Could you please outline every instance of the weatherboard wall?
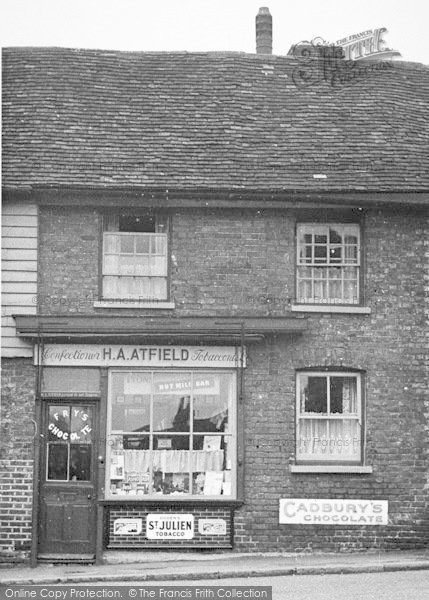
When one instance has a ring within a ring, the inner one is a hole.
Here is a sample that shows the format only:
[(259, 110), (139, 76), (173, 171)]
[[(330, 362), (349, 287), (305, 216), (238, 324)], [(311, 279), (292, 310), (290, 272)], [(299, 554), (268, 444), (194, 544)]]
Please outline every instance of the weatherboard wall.
[(38, 236), (38, 207), (34, 204), (17, 203), (5, 203), (2, 208), (2, 357), (32, 357), (32, 346), (16, 336), (15, 323), (12, 314), (36, 314)]

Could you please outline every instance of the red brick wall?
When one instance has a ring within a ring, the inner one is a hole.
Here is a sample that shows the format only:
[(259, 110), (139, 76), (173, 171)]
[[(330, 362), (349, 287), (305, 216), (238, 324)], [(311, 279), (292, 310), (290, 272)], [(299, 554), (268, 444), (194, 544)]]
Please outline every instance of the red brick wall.
[[(307, 333), (298, 341), (286, 341), (250, 347), (245, 379), (245, 505), (235, 515), (235, 548), (254, 550), (281, 549), (295, 552), (304, 548), (332, 550), (361, 549), (370, 547), (399, 548), (423, 546), (427, 543), (429, 531), (427, 484), (427, 426), (422, 399), (402, 389), (409, 384), (409, 376), (398, 373), (396, 364), (386, 365), (386, 355), (380, 348), (367, 355), (361, 349), (355, 352), (345, 345), (340, 349), (326, 350), (322, 339), (309, 350), (307, 338), (312, 334)], [(359, 367), (366, 370), (366, 414), (367, 440), (366, 463), (373, 466), (373, 474), (299, 474), (289, 472), (289, 465), (294, 463), (295, 441), (295, 368), (323, 365)], [(363, 527), (278, 525), (279, 498), (339, 498), (389, 500), (389, 526)], [(341, 334), (342, 327), (336, 319), (335, 337)], [(329, 328), (329, 317), (323, 317), (321, 327)]]
[(40, 208), (39, 241), (40, 246), (39, 261), (38, 309), (41, 314), (76, 313), (85, 313), (93, 311), (93, 301), (98, 298), (98, 291), (99, 227), (100, 221), (98, 213), (94, 210), (82, 208), (78, 210), (65, 208)]
[[(171, 234), (171, 295), (175, 302), (177, 314), (242, 314), (244, 310), (249, 314), (284, 314), (294, 293), (293, 265), (295, 252), (294, 239), (294, 220), (283, 213), (244, 211), (214, 211), (208, 212), (194, 210), (173, 212)], [(115, 309), (94, 309), (93, 302), (98, 299), (99, 241), (100, 218), (95, 211), (88, 209), (74, 209), (57, 207), (40, 209), (40, 238), (38, 307), (41, 314), (80, 313), (117, 314)], [(118, 314), (137, 314), (121, 309)]]
[[(147, 548), (151, 547), (162, 548), (176, 547), (183, 548), (231, 548), (232, 509), (210, 505), (184, 505), (182, 502), (165, 506), (158, 504), (150, 505), (146, 504), (141, 508), (133, 506), (109, 507), (106, 515), (108, 531), (107, 548)], [(194, 518), (194, 538), (187, 540), (152, 540), (146, 538), (146, 515), (157, 513), (192, 514)], [(119, 518), (141, 518), (143, 522), (142, 531), (139, 535), (114, 535), (114, 521)], [(203, 535), (199, 533), (198, 523), (199, 519), (219, 519), (226, 522), (226, 535)]]
[[(245, 421), (246, 425), (245, 458), (245, 506), (236, 515), (236, 547), (250, 550), (275, 548), (293, 550), (306, 548), (336, 550), (363, 549), (372, 547), (392, 549), (421, 547), (429, 543), (427, 364), (428, 330), (425, 321), (423, 269), (425, 262), (424, 247), (426, 219), (424, 215), (390, 214), (375, 211), (367, 216), (365, 227), (366, 255), (366, 304), (372, 308), (372, 315), (314, 315), (309, 318), (309, 329), (299, 338), (250, 347), (245, 380)], [(372, 465), (375, 472), (369, 475), (319, 474), (289, 473), (288, 463), (294, 461), (295, 383), (296, 368), (326, 366), (356, 367), (365, 371), (366, 397), (367, 464)], [(278, 501), (280, 497), (382, 499), (389, 501), (389, 526), (361, 527), (278, 525)]]
[(0, 561), (13, 559), (18, 560), (28, 558), (31, 539), (31, 520), (33, 486), (34, 426), (31, 420), (35, 418), (35, 393), (36, 387), (35, 370), (30, 359), (2, 359), (2, 394), (0, 428), (0, 464)]
[[(364, 217), (365, 283), (366, 304), (373, 312), (369, 315), (316, 314), (308, 316), (309, 329), (302, 336), (284, 337), (250, 347), (245, 379), (245, 504), (236, 514), (235, 547), (244, 550), (295, 550), (304, 548), (338, 550), (377, 548), (418, 547), (429, 543), (428, 471), (428, 425), (427, 374), (428, 364), (427, 282), (425, 288), (423, 273), (427, 260), (427, 214), (404, 210), (371, 209)], [(195, 210), (173, 213), (172, 218), (172, 257), (171, 287), (177, 315), (285, 315), (294, 296), (295, 220), (311, 220), (312, 215), (297, 217), (295, 211), (231, 211), (207, 212)], [(321, 366), (358, 368), (365, 372), (366, 399), (367, 464), (372, 465), (375, 472), (367, 475), (290, 473), (288, 466), (294, 459), (295, 420), (295, 369)], [(45, 313), (67, 312), (124, 314), (128, 311), (93, 309), (92, 300), (97, 297), (99, 218), (94, 210), (41, 209), (40, 296), (51, 300), (38, 306)], [(375, 527), (287, 526), (278, 524), (278, 501), (283, 497), (380, 499), (389, 501), (389, 525)]]
[(205, 213), (200, 211), (177, 213), (173, 214), (172, 250), (175, 260), (172, 266), (172, 294), (175, 300), (178, 313), (227, 315), (231, 314), (266, 315), (282, 315), (290, 309), (289, 304), (294, 295), (295, 225), (292, 213), (243, 211)]

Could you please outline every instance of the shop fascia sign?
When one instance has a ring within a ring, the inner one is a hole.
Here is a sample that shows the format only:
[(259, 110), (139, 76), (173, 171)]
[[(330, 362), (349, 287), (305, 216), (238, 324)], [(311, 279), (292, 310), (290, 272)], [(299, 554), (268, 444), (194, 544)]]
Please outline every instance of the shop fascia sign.
[(287, 498), (280, 499), (279, 516), (279, 524), (334, 525), (388, 525), (388, 501), (382, 500), (319, 499)]
[[(45, 344), (41, 353), (41, 363), (45, 366), (53, 366), (117, 367), (165, 367), (194, 368), (198, 367), (207, 368), (236, 368), (246, 364), (246, 353), (243, 347), (243, 355), (240, 347), (228, 346), (147, 346), (121, 345), (55, 344)], [(40, 355), (36, 344), (34, 364), (39, 365)]]

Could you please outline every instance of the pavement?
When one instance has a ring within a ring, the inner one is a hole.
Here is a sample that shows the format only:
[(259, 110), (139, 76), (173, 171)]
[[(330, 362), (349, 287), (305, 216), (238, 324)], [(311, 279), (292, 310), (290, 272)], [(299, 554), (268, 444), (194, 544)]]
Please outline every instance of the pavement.
[(221, 579), (225, 578), (298, 575), (363, 573), (429, 569), (429, 549), (420, 551), (384, 552), (373, 551), (343, 554), (333, 553), (259, 553), (246, 554), (231, 552), (201, 554), (196, 552), (106, 552), (103, 565), (59, 564), (41, 564), (34, 568), (26, 566), (4, 566), (0, 568), (0, 585), (22, 585), (111, 582), (159, 582), (185, 580)]

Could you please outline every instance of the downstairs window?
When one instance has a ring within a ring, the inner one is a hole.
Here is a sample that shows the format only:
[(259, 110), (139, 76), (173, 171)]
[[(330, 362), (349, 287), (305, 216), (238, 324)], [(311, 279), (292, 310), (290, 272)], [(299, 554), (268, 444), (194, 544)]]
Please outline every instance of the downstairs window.
[(361, 388), (361, 374), (354, 372), (328, 372), (306, 371), (297, 373), (297, 408), (296, 457), (297, 461), (311, 463), (360, 463), (362, 458), (362, 411)]
[(183, 372), (162, 370), (158, 371), (112, 371), (110, 377), (109, 411), (108, 418), (107, 495), (111, 498), (126, 497), (135, 499), (153, 496), (194, 497), (234, 497), (236, 486), (236, 391), (235, 372), (221, 372), (189, 371)]

